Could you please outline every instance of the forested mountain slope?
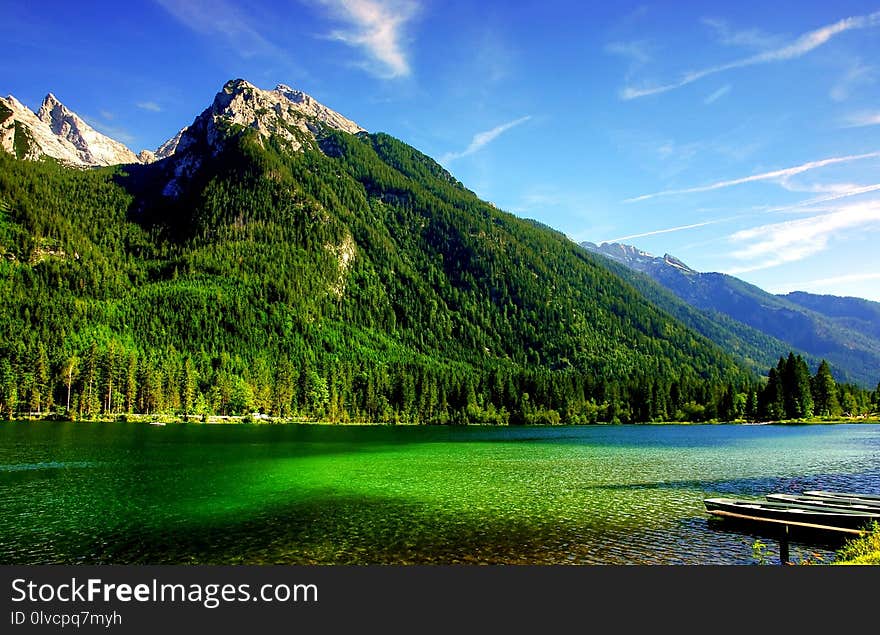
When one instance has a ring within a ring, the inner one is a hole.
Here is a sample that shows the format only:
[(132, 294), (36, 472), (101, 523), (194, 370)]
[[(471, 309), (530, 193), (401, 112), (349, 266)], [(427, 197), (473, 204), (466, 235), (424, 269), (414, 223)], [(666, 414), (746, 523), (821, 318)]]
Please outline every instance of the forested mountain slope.
[(174, 154), (155, 163), (84, 171), (61, 167), (50, 160), (22, 161), (0, 152), (0, 326), (7, 335), (0, 344), (0, 406), (5, 412), (67, 410), (78, 416), (129, 412), (226, 413), (261, 412), (336, 420), (447, 422), (563, 422), (652, 420), (682, 416), (689, 403), (705, 405), (707, 417), (718, 415), (726, 393), (748, 391), (756, 378), (717, 346), (664, 311), (564, 236), (500, 211), (476, 197), (433, 160), (388, 135), (340, 130), (348, 124), (311, 105), (311, 111), (292, 108), (273, 118), (278, 97), (244, 82), (230, 82), (184, 133)]
[[(584, 247), (636, 271), (644, 273), (689, 304), (714, 316), (722, 315), (739, 323), (743, 339), (756, 343), (777, 358), (789, 349), (801, 352), (814, 368), (823, 357), (830, 363), (834, 374), (839, 380), (856, 382), (865, 387), (874, 386), (880, 373), (880, 321), (880, 307), (875, 303), (855, 298), (836, 298), (798, 292), (783, 296), (772, 294), (735, 277), (726, 274), (697, 272), (672, 256), (654, 257), (629, 245), (583, 243)], [(765, 335), (765, 342), (754, 336), (754, 330)], [(728, 345), (725, 350), (735, 352)], [(757, 360), (767, 363), (765, 358)]]

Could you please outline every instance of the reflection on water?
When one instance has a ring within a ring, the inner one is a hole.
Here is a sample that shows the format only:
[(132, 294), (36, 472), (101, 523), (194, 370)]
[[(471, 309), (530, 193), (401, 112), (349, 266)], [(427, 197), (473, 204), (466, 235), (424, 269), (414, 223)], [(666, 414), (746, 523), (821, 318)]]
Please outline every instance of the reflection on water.
[[(151, 426), (128, 424), (0, 423), (0, 563), (349, 563), (752, 564), (752, 544), (759, 538), (768, 545), (768, 558), (779, 558), (773, 535), (735, 528), (708, 518), (701, 500), (707, 496), (762, 496), (768, 492), (833, 489), (880, 492), (880, 426), (644, 426), (536, 428), (425, 428), (298, 426)], [(831, 558), (836, 544), (794, 544), (791, 558)]]

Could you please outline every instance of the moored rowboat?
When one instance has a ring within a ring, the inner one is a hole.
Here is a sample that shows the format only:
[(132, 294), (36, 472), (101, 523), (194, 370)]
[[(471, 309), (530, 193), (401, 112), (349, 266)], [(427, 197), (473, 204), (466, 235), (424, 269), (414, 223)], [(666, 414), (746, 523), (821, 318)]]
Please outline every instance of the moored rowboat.
[(857, 511), (872, 513), (880, 513), (880, 501), (872, 501), (864, 499), (852, 498), (837, 498), (829, 497), (827, 498), (815, 496), (780, 493), (774, 493), (766, 495), (766, 500), (774, 502), (781, 502), (813, 507), (826, 507), (838, 509), (846, 509)]
[(803, 492), (804, 495), (814, 497), (836, 499), (858, 499), (864, 501), (872, 501), (880, 504), (880, 495), (876, 495), (864, 493), (844, 492), (839, 492), (816, 490), (809, 490)]
[(757, 520), (770, 519), (835, 528), (862, 529), (873, 521), (880, 521), (880, 510), (875, 513), (836, 507), (826, 507), (776, 501), (748, 500), (724, 498), (708, 498), (703, 501), (709, 514), (721, 515), (730, 514)]

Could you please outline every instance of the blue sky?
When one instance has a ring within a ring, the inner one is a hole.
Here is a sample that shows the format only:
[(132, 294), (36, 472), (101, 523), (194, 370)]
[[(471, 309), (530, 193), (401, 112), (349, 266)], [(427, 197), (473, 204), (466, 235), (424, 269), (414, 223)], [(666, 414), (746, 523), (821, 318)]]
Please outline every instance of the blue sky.
[(138, 149), (156, 147), (204, 109), (226, 80), (240, 76), (266, 89), (281, 82), (303, 90), (371, 131), (386, 131), (442, 162), (466, 186), (502, 209), (552, 225), (578, 242), (620, 240), (657, 254), (672, 253), (698, 270), (728, 272), (773, 292), (800, 290), (880, 299), (880, 2), (647, 2), (396, 0), (289, 0), (285, 1), (177, 0), (71, 3), (0, 0), (4, 23), (4, 69), (0, 89), (35, 109), (49, 90), (100, 130)]

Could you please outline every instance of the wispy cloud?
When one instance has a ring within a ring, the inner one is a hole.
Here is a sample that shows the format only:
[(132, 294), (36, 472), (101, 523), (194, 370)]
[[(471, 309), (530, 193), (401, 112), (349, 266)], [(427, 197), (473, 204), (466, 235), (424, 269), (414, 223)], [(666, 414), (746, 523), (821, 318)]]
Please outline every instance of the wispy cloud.
[(874, 192), (880, 191), (880, 184), (874, 184), (865, 186), (855, 186), (847, 190), (843, 190), (824, 196), (817, 197), (789, 205), (769, 208), (765, 211), (772, 212), (786, 212), (800, 210), (821, 204)]
[(780, 45), (779, 37), (762, 31), (757, 28), (737, 30), (733, 28), (724, 20), (716, 18), (704, 18), (700, 21), (711, 29), (718, 42), (723, 45), (763, 50)]
[(843, 283), (856, 282), (861, 282), (873, 280), (880, 280), (880, 273), (875, 272), (871, 273), (863, 273), (849, 274), (784, 285), (784, 287), (775, 290), (774, 292), (784, 292), (789, 289), (815, 288), (830, 287), (839, 285)]
[(731, 90), (731, 84), (727, 84), (713, 92), (704, 99), (703, 102), (705, 105), (709, 105), (713, 103), (725, 95)]
[(876, 125), (880, 125), (880, 111), (861, 111), (863, 112), (854, 113), (846, 117), (843, 123), (843, 127), (863, 127)]
[(823, 194), (833, 194), (831, 195), (846, 193), (862, 187), (852, 183), (813, 183), (807, 184), (794, 182), (789, 178), (784, 178), (778, 182), (786, 191), (801, 193), (801, 192)]
[(279, 52), (278, 47), (271, 43), (240, 9), (226, 0), (154, 0), (176, 19), (191, 29), (202, 34), (221, 37), (241, 55), (246, 58), (263, 53), (273, 54)]
[(445, 164), (453, 160), (467, 156), (476, 153), (499, 136), (509, 130), (526, 122), (532, 118), (530, 114), (495, 127), (489, 130), (475, 134), (471, 142), (465, 150), (455, 153), (456, 152), (447, 153), (440, 158), (440, 163)]
[(729, 238), (732, 243), (747, 244), (742, 248), (735, 251), (730, 255), (747, 264), (727, 270), (732, 274), (739, 274), (768, 268), (782, 264), (801, 260), (826, 249), (830, 240), (844, 231), (859, 228), (864, 231), (865, 227), (880, 223), (880, 201), (873, 200), (837, 208), (832, 212), (795, 220), (765, 225), (733, 233)]
[(646, 40), (634, 40), (630, 41), (616, 41), (605, 44), (604, 51), (609, 54), (621, 57), (628, 61), (628, 65), (624, 77), (624, 82), (629, 83), (635, 75), (641, 72), (641, 69), (653, 61), (653, 56), (650, 43)]
[(639, 41), (619, 42), (611, 42), (605, 45), (605, 52), (624, 57), (636, 63), (645, 64), (651, 61), (652, 57), (648, 49), (648, 45), (644, 40)]
[(829, 96), (833, 101), (840, 102), (847, 100), (856, 88), (875, 82), (875, 68), (865, 64), (858, 58), (851, 61), (846, 71), (837, 77), (835, 82), (830, 91)]
[(420, 6), (416, 0), (318, 0), (320, 4), (328, 8), (335, 18), (347, 24), (347, 28), (332, 31), (327, 37), (364, 50), (370, 59), (363, 67), (370, 72), (380, 77), (388, 79), (408, 76), (412, 73), (405, 46), (405, 31), (408, 24), (418, 13)]
[(724, 64), (686, 73), (676, 81), (661, 85), (637, 87), (628, 86), (620, 92), (621, 99), (628, 100), (666, 92), (679, 88), (709, 76), (734, 69), (756, 65), (790, 60), (800, 57), (825, 44), (834, 37), (847, 31), (874, 27), (880, 25), (880, 11), (868, 15), (845, 18), (802, 35), (788, 45), (761, 52), (754, 55)]
[(815, 169), (831, 165), (869, 158), (880, 157), (880, 152), (873, 152), (864, 154), (830, 158), (806, 163), (801, 165), (730, 180), (721, 181), (703, 186), (663, 191), (631, 198), (624, 201), (628, 203), (641, 201), (658, 197), (679, 194), (695, 193), (715, 190), (752, 182), (780, 180)]
[(656, 230), (624, 236), (603, 241), (611, 243), (625, 241), (633, 239), (656, 235), (677, 232), (725, 222), (732, 219), (727, 218), (712, 220), (691, 224)]
[(146, 101), (144, 102), (139, 102), (135, 105), (140, 109), (152, 112), (162, 112), (161, 106), (155, 102), (151, 101)]

